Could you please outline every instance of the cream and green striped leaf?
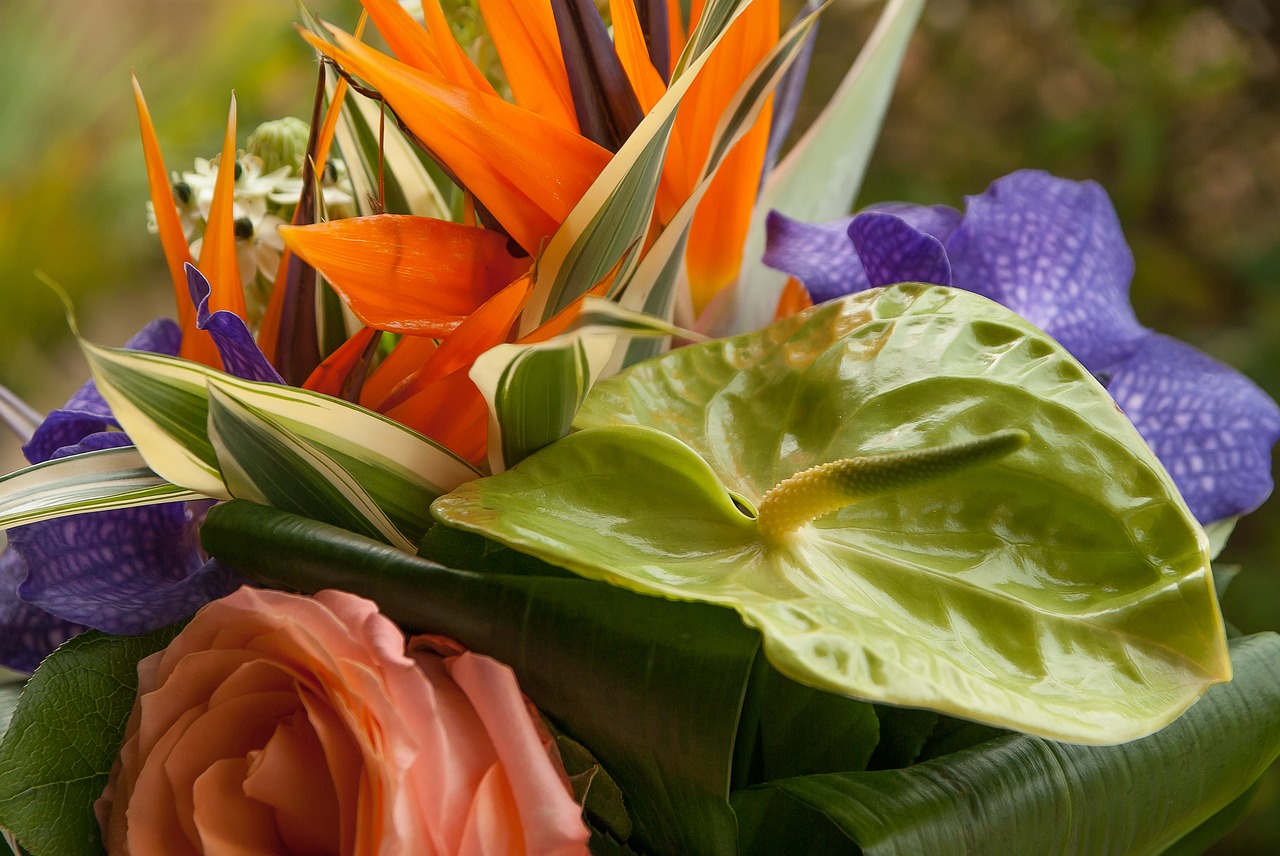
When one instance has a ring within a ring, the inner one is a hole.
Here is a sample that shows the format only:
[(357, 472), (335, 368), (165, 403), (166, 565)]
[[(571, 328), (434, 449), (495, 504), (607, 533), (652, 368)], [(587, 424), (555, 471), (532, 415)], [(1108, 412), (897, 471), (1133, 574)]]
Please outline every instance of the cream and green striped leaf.
[[(756, 67), (739, 88), (719, 122), (699, 182), (688, 200), (682, 205), (621, 290), (620, 304), (633, 310), (668, 319), (673, 318), (677, 286), (683, 264), (685, 247), (694, 214), (723, 161), (738, 140), (749, 131), (785, 74), (803, 52), (805, 43), (821, 13), (821, 8), (795, 24)], [(658, 343), (651, 340), (620, 342), (607, 370), (607, 374), (659, 353)]]
[(489, 464), (492, 472), (501, 472), (541, 448), (564, 437), (593, 383), (599, 378), (619, 339), (682, 337), (694, 336), (658, 318), (625, 309), (612, 301), (588, 297), (569, 330), (549, 340), (528, 344), (503, 344), (491, 349), (476, 360), (469, 375), (486, 399), (490, 409)]
[(765, 182), (745, 244), (743, 267), (736, 286), (733, 303), (712, 329), (719, 336), (757, 329), (772, 320), (786, 276), (761, 264), (765, 246), (765, 220), (770, 210), (777, 210), (791, 217), (809, 221), (828, 220), (848, 213), (856, 197), (890, 100), (905, 50), (924, 6), (924, 0), (888, 0), (873, 33), (827, 106)]
[(0, 478), (0, 529), (35, 523), (67, 515), (202, 498), (200, 494), (169, 483), (149, 469), (135, 447), (120, 447), (60, 458), (29, 467)]
[(270, 416), (237, 398), (232, 391), (211, 381), (209, 388), (209, 435), (214, 444), (230, 491), (236, 496), (311, 517), (388, 543), (411, 552), (416, 545), (387, 517), (368, 493), (336, 462), (286, 430)]
[[(343, 525), (406, 548), (422, 534), (429, 520), (427, 508), (432, 499), (479, 475), (474, 467), (439, 445), (396, 422), (339, 399), (297, 388), (246, 381), (185, 360), (145, 353), (82, 344), (99, 388), (146, 462), (161, 478), (203, 495), (218, 498), (239, 497), (273, 503)], [(320, 513), (325, 504), (299, 494), (304, 485), (313, 493), (344, 497), (338, 519)]]
[(691, 61), (686, 72), (676, 80), (614, 156), (550, 240), (537, 265), (537, 284), (521, 320), (520, 335), (526, 335), (577, 299), (614, 270), (616, 283), (625, 282), (639, 260), (639, 254), (651, 221), (667, 147), (679, 105), (733, 19), (754, 0), (720, 1), (717, 5), (733, 7), (728, 14), (703, 18), (691, 39), (705, 39), (708, 48)]

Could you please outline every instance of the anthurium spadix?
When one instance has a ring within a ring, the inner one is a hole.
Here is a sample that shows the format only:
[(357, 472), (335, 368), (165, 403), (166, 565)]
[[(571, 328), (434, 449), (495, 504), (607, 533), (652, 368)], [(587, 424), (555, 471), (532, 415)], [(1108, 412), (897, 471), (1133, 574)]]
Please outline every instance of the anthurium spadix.
[(679, 349), (596, 384), (574, 424), (580, 429), (500, 475), (468, 483), (432, 504), (437, 520), (476, 532), (579, 573), (648, 594), (729, 606), (760, 631), (772, 664), (799, 682), (875, 701), (924, 707), (1059, 739), (1090, 743), (1120, 742), (1152, 732), (1175, 718), (1210, 685), (1230, 678), (1230, 664), (1209, 568), (1206, 538), (1160, 464), (1094, 378), (1042, 332), (992, 301), (952, 289), (908, 284), (870, 291), (813, 308), (757, 332)]

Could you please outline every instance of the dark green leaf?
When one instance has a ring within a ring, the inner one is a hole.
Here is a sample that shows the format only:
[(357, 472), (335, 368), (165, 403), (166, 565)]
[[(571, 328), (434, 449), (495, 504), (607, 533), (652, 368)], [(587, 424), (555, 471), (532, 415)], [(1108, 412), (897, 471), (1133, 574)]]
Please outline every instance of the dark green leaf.
[(0, 748), (0, 823), (36, 856), (75, 856), (101, 851), (100, 832), (92, 807), (106, 785), (137, 690), (137, 664), (140, 659), (163, 648), (176, 633), (176, 628), (166, 628), (144, 637), (113, 637), (94, 631), (72, 638), (46, 659), (28, 682)]
[[(775, 783), (771, 786), (829, 818), (870, 855), (899, 854), (1158, 854), (1236, 801), (1280, 754), (1280, 635), (1260, 634), (1231, 642), (1235, 680), (1211, 687), (1202, 700), (1172, 724), (1148, 737), (1117, 746), (1097, 747), (1063, 744), (1025, 735), (1009, 736), (902, 770), (803, 777)], [(744, 814), (756, 810), (760, 795), (743, 791), (733, 798)]]
[(701, 604), (675, 603), (580, 579), (476, 573), (452, 570), (343, 530), (239, 500), (213, 508), (201, 532), (207, 551), (231, 566), (268, 585), (307, 591), (338, 587), (373, 599), (387, 615), (408, 629), (449, 635), (468, 648), (494, 656), (514, 668), (523, 690), (557, 726), (590, 749), (623, 790), (635, 829), (630, 846), (659, 853), (731, 853), (736, 836), (735, 820), (727, 802), (731, 762), (741, 703), (759, 642), (757, 634), (744, 628), (732, 612)]

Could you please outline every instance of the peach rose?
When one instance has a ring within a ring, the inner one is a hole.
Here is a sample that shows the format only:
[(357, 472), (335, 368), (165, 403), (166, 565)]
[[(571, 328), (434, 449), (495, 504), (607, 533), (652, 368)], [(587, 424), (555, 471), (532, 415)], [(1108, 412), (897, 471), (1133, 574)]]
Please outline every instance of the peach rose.
[(96, 808), (110, 856), (212, 854), (587, 854), (587, 832), (550, 737), (519, 690), (510, 668), (435, 637), (417, 637), (407, 653), (403, 634), (367, 600), (334, 590), (311, 597), (244, 588), (203, 608), (169, 646), (139, 663), (139, 690), (119, 756)]

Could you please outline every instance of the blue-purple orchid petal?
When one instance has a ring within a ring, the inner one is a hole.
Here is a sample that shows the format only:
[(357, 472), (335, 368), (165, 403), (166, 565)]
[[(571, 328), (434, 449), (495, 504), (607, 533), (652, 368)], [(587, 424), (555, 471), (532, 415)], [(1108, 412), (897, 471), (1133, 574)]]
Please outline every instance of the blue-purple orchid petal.
[(1096, 183), (1063, 180), (1039, 171), (1021, 171), (997, 180), (983, 195), (968, 197), (964, 215), (944, 206), (878, 205), (857, 216), (822, 224), (804, 224), (771, 212), (765, 263), (799, 278), (817, 302), (881, 284), (909, 281), (947, 283), (995, 299), (1044, 329), (1100, 378), (1169, 471), (1196, 517), (1204, 524), (1243, 514), (1258, 506), (1271, 491), (1270, 450), (1280, 437), (1280, 407), (1246, 377), (1184, 344), (1155, 333), (1139, 324), (1128, 298), (1134, 263), (1110, 199)]
[(21, 672), (32, 672), (44, 657), (69, 638), (88, 628), (59, 619), (19, 598), (18, 588), (27, 572), (26, 564), (14, 550), (5, 550), (0, 556), (0, 665)]
[(852, 217), (821, 224), (809, 224), (791, 219), (773, 210), (767, 217), (767, 243), (763, 260), (765, 264), (794, 276), (802, 282), (815, 302), (822, 302), (869, 287), (858, 255), (849, 239), (847, 230)]
[(952, 285), (952, 273), (947, 253), (941, 241), (915, 228), (897, 215), (877, 212), (859, 214), (849, 225), (848, 232), (870, 286), (877, 287), (903, 282), (919, 282), (943, 285)]
[[(76, 444), (90, 434), (120, 427), (91, 379), (79, 388), (62, 407), (53, 411), (47, 416), (21, 450), (32, 465), (49, 460), (57, 449)], [(159, 318), (147, 324), (125, 344), (125, 348), (175, 356), (178, 352), (181, 339), (181, 329), (171, 319)]]
[(225, 372), (247, 380), (283, 384), (284, 380), (267, 359), (255, 341), (244, 320), (234, 313), (224, 310), (209, 312), (209, 302), (211, 287), (207, 279), (195, 267), (188, 263), (185, 268), (192, 301), (197, 310), (197, 329), (207, 331), (213, 339), (223, 363)]
[(1004, 304), (1058, 340), (1090, 371), (1100, 371), (1131, 354), (1150, 332), (1137, 321), (1128, 296), (1135, 263), (1108, 195), (1095, 183), (1063, 180), (1040, 171), (1021, 171), (997, 180), (983, 194), (968, 198), (964, 220), (945, 242), (956, 285)]
[(1135, 353), (1118, 364), (1103, 377), (1113, 397), (1169, 471), (1192, 512), (1204, 523), (1244, 514), (1260, 505), (1272, 490), (1270, 450), (1280, 437), (1280, 409), (1259, 387), (1238, 372), (1182, 342), (1155, 333), (1144, 340)]

